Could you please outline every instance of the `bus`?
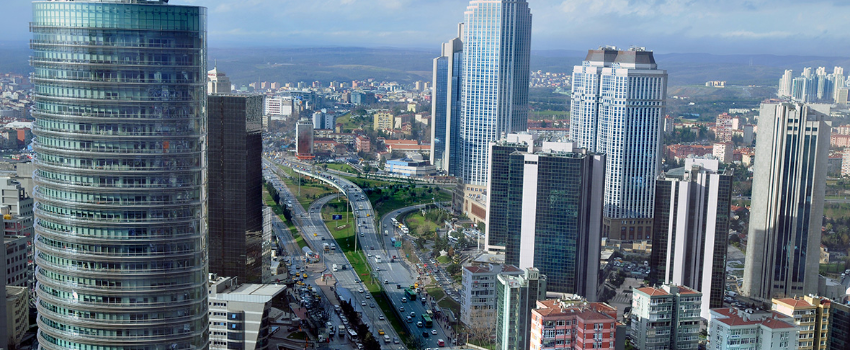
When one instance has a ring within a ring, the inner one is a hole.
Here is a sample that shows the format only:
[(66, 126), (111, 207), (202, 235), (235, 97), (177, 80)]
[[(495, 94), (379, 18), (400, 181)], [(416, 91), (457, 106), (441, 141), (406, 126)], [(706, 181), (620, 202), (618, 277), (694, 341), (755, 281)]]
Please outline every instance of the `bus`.
[(433, 324), (432, 319), (429, 315), (423, 314), (422, 313), (422, 317), (424, 325), (427, 328), (431, 328)]
[(411, 300), (415, 300), (416, 298), (416, 292), (415, 292), (410, 288), (405, 288), (405, 295)]

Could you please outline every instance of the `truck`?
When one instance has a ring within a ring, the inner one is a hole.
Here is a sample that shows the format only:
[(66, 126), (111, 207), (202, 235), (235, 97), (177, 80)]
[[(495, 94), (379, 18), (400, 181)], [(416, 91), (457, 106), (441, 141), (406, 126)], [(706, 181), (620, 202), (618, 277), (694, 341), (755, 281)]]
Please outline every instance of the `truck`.
[(323, 247), (325, 252), (329, 252), (330, 248), (330, 247), (329, 243), (323, 243)]
[(375, 261), (376, 263), (380, 263), (382, 262), (381, 259), (380, 255), (375, 255)]
[(343, 337), (345, 335), (346, 331), (345, 326), (341, 324), (339, 325), (338, 326), (338, 333), (340, 337)]
[(308, 263), (317, 261), (319, 257), (317, 253), (313, 252), (310, 248), (305, 246), (306, 247), (302, 247), (302, 252), (303, 252)]
[(331, 243), (330, 245), (330, 249), (332, 250), (336, 250), (336, 245), (335, 243)]
[(332, 270), (333, 272), (337, 272), (338, 270), (338, 266), (337, 264), (333, 264), (332, 266)]

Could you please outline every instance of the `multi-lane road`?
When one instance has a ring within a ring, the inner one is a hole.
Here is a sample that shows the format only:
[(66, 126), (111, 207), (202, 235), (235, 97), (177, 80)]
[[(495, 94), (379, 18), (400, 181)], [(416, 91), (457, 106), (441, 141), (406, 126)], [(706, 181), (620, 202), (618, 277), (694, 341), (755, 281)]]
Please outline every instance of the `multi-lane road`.
[[(400, 258), (404, 251), (392, 246), (393, 230), (391, 225), (384, 225), (383, 232), (375, 226), (375, 213), (370, 202), (363, 191), (353, 183), (334, 174), (323, 172), (314, 173), (309, 165), (287, 161), (283, 164), (302, 174), (319, 179), (341, 190), (348, 197), (356, 223), (356, 234), (361, 247), (368, 258), (369, 264), (378, 281), (382, 284), (397, 314), (408, 329), (409, 333), (420, 341), (423, 348), (436, 348), (440, 339), (448, 345), (451, 341), (445, 332), (435, 321), (432, 328), (418, 327), (424, 313), (431, 307), (421, 302), (421, 295), (417, 294), (417, 300), (407, 300), (404, 288), (408, 288), (426, 276), (420, 276), (415, 267), (407, 266)], [(314, 203), (310, 210), (310, 222), (303, 222), (308, 239), (320, 239), (310, 232), (310, 228), (325, 235), (326, 239), (332, 239), (321, 217), (321, 207), (331, 199), (327, 197)], [(343, 254), (338, 253), (325, 255), (327, 267), (334, 263), (340, 264), (345, 258)], [(348, 273), (336, 279), (345, 286), (353, 283), (346, 278), (354, 274)], [(373, 327), (379, 320), (370, 317)], [(393, 328), (386, 324), (385, 332)], [(406, 316), (412, 316), (409, 323)], [(332, 262), (327, 259), (337, 260), (339, 262)], [(322, 246), (319, 240), (317, 246)]]

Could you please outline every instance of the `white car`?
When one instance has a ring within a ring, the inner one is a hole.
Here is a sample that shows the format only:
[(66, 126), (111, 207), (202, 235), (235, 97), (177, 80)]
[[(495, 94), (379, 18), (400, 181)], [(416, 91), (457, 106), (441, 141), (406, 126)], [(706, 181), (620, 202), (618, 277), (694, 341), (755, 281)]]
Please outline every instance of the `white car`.
[(384, 320), (385, 319), (383, 315), (379, 315), (379, 320)]
[(432, 335), (437, 335), (438, 333), (436, 329), (432, 329), (431, 332)]

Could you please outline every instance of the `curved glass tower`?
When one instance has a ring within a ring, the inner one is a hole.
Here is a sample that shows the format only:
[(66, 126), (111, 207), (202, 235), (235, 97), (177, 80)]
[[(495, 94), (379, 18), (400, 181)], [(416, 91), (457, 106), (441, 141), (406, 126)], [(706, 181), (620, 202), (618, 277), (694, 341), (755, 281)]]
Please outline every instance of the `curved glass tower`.
[(38, 323), (38, 340), (42, 349), (92, 349), (105, 350), (204, 349), (208, 348), (207, 265), (205, 254), (205, 217), (203, 159), (205, 132), (205, 102), (206, 8), (167, 5), (162, 1), (124, 0), (91, 0), (87, 1), (38, 1), (33, 3), (32, 39), (34, 98), (35, 199), (35, 233)]

